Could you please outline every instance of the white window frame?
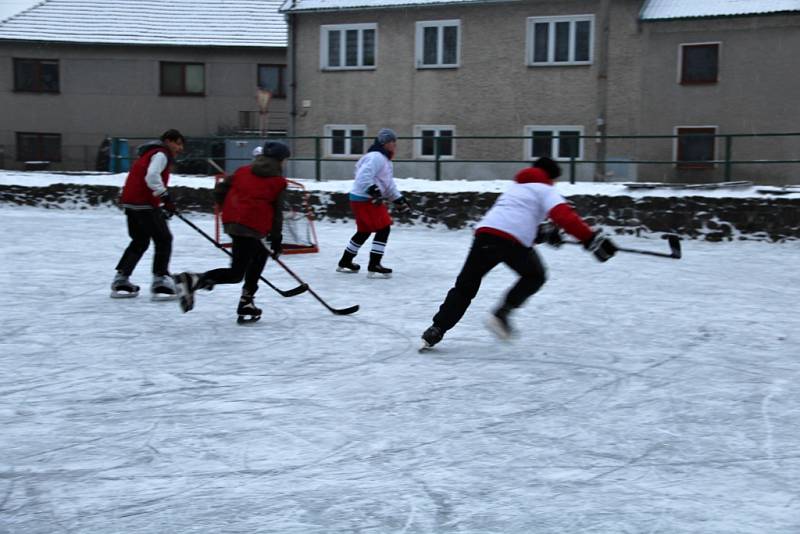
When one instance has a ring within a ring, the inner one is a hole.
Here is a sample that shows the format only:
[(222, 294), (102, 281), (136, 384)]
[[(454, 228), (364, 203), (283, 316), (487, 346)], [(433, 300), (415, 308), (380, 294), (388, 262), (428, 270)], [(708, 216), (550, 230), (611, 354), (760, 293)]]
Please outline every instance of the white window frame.
[[(320, 68), (325, 71), (342, 70), (373, 70), (377, 68), (378, 60), (378, 23), (361, 23), (360, 24), (320, 25)], [(348, 30), (356, 30), (359, 32), (358, 37), (358, 65), (346, 66), (346, 40), (345, 35)], [(332, 30), (341, 32), (340, 51), (340, 65), (336, 66), (332, 66), (328, 64), (329, 54), (329, 34)], [(374, 65), (364, 65), (364, 45), (363, 34), (364, 30), (374, 30), (375, 34), (374, 53)]]
[[(417, 69), (428, 69), (459, 68), (461, 56), (461, 23), (460, 19), (448, 19), (446, 20), (422, 21), (416, 21), (415, 48), (415, 61)], [(437, 37), (437, 64), (424, 64), (424, 28), (435, 27), (439, 29)], [(457, 30), (456, 59), (455, 63), (443, 63), (442, 61), (444, 50), (443, 44), (444, 36), (443, 28), (455, 26)]]
[[(368, 133), (366, 125), (344, 124), (331, 124), (324, 126), (324, 134), (325, 138), (324, 149), (325, 157), (335, 158), (350, 159), (360, 158), (365, 153), (369, 143)], [(345, 149), (345, 154), (333, 154), (333, 139), (331, 138), (334, 130), (346, 130)], [(353, 130), (361, 130), (364, 132), (363, 147), (363, 151), (355, 154), (352, 149), (352, 140), (350, 137)]]
[[(676, 81), (678, 85), (685, 85), (689, 86), (694, 85), (712, 85), (720, 83), (720, 73), (722, 50), (722, 41), (708, 41), (706, 42), (691, 42), (681, 43), (678, 45), (677, 72)], [(718, 54), (717, 57), (717, 67), (716, 80), (713, 82), (708, 81), (700, 82), (683, 82), (683, 70), (684, 48), (692, 46), (705, 46), (707, 45), (717, 45)]]
[[(526, 65), (535, 67), (544, 66), (569, 66), (592, 65), (594, 56), (595, 24), (595, 17), (591, 14), (578, 15), (545, 17), (528, 17), (526, 23)], [(561, 22), (570, 22), (569, 61), (555, 61), (555, 24)], [(575, 26), (576, 22), (590, 22), (589, 47), (589, 60), (575, 61)], [(549, 23), (548, 40), (548, 58), (545, 62), (534, 62), (534, 28), (537, 23)]]
[[(436, 158), (435, 154), (431, 155), (423, 155), (422, 150), (422, 144), (423, 140), (421, 138), (423, 130), (435, 130), (436, 136), (440, 136), (442, 130), (448, 130), (452, 132), (452, 136), (456, 137), (456, 129), (454, 125), (414, 125), (413, 130), (415, 139), (414, 140), (414, 152), (415, 158), (422, 159), (428, 159), (432, 160)], [(452, 154), (450, 155), (440, 155), (440, 159), (455, 159), (456, 151), (456, 140), (451, 138)]]
[[(715, 136), (719, 134), (719, 127), (716, 125), (679, 125), (673, 127), (673, 133), (676, 137), (673, 138), (673, 159), (675, 168), (690, 168), (688, 167), (681, 167), (685, 164), (678, 160), (678, 140), (679, 130), (684, 129), (713, 129)], [(720, 147), (719, 149), (718, 137), (714, 137), (714, 148), (713, 159), (714, 163), (709, 163), (706, 168), (716, 168)]]
[[(585, 130), (583, 126), (575, 125), (526, 125), (523, 132), (524, 138), (524, 159), (534, 161), (537, 157), (533, 155), (532, 138), (533, 131), (548, 130), (553, 133), (553, 143), (550, 157), (555, 160), (560, 161), (570, 161), (570, 158), (558, 156), (560, 145), (560, 137), (556, 137), (556, 134), (562, 131), (577, 131), (580, 136), (585, 136)], [(585, 139), (579, 136), (578, 155), (575, 159), (577, 162), (583, 160), (585, 156)]]

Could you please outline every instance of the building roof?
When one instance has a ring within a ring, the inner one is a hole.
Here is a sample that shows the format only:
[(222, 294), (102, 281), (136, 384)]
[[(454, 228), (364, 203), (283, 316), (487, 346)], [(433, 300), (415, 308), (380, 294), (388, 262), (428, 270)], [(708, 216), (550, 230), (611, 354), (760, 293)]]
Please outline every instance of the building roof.
[(753, 15), (785, 12), (800, 11), (800, 0), (646, 0), (640, 14), (641, 20), (657, 20), (687, 18)]
[(44, 0), (0, 23), (0, 40), (13, 40), (100, 44), (196, 46), (287, 47), (287, 28), (283, 15), (277, 11), (283, 0)]
[(518, 1), (520, 0), (284, 0), (280, 11), (285, 12), (297, 12), (354, 9), (369, 9), (419, 7), (455, 4), (459, 5)]

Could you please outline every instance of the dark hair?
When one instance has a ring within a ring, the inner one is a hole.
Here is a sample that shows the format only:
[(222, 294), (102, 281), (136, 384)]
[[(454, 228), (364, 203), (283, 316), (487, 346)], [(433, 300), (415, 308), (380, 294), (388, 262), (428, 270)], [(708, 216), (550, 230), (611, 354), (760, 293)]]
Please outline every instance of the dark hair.
[(160, 138), (161, 141), (167, 141), (167, 140), (175, 142), (179, 141), (181, 142), (185, 142), (184, 136), (176, 129), (169, 129), (162, 134)]
[(548, 157), (539, 157), (533, 164), (533, 168), (539, 168), (546, 172), (552, 180), (554, 180), (561, 176), (561, 169), (557, 162)]
[(287, 159), (291, 156), (291, 151), (287, 145), (278, 141), (266, 141), (263, 147), (262, 156), (272, 158), (281, 161)]

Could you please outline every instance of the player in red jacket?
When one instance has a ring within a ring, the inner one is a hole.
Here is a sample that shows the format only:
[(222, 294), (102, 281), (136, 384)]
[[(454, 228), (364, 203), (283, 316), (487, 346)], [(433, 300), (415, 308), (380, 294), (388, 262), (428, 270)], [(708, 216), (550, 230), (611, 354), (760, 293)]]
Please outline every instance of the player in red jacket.
[(285, 161), (290, 157), (290, 150), (285, 144), (275, 141), (266, 141), (261, 155), (257, 156), (252, 164), (240, 167), (215, 188), (215, 201), (222, 206), (222, 219), (224, 231), (233, 238), (231, 267), (211, 270), (201, 274), (186, 272), (177, 275), (180, 291), (180, 306), (185, 313), (194, 307), (194, 292), (199, 289), (212, 289), (215, 284), (232, 284), (244, 281), (237, 312), (240, 322), (258, 321), (263, 311), (254, 305), (254, 295), (258, 288), (258, 282), (268, 258), (268, 252), (262, 240), (269, 238), (269, 247), (276, 256), (281, 253), (283, 212), (283, 195), (287, 185), (283, 170)]
[(139, 286), (132, 284), (129, 278), (152, 240), (155, 247), (152, 270), (153, 278), (151, 289), (154, 298), (174, 298), (176, 293), (174, 283), (168, 269), (171, 254), (172, 236), (166, 221), (176, 209), (168, 189), (171, 164), (184, 147), (184, 137), (178, 130), (170, 129), (163, 133), (159, 141), (146, 143), (138, 148), (138, 158), (133, 164), (126, 179), (119, 202), (126, 214), (128, 231), (131, 241), (116, 266), (116, 273), (111, 286), (113, 298), (134, 297), (138, 295)]
[(553, 243), (558, 241), (558, 229), (554, 228), (546, 235), (539, 229), (542, 222), (548, 218), (576, 238), (601, 261), (608, 261), (618, 250), (613, 242), (598, 231), (593, 231), (554, 188), (552, 182), (561, 175), (560, 167), (551, 158), (538, 158), (533, 167), (522, 169), (516, 174), (514, 183), (499, 197), (477, 226), (472, 247), (453, 288), (448, 293), (438, 312), (433, 318), (433, 323), (422, 335), (423, 349), (431, 348), (441, 340), (446, 332), (457, 324), (478, 292), (483, 277), (500, 263), (504, 263), (520, 275), (518, 282), (507, 292), (503, 303), (489, 318), (487, 325), (499, 338), (506, 339), (513, 334), (508, 318), (511, 312), (539, 290), (545, 281), (545, 269), (532, 244), (547, 241)]

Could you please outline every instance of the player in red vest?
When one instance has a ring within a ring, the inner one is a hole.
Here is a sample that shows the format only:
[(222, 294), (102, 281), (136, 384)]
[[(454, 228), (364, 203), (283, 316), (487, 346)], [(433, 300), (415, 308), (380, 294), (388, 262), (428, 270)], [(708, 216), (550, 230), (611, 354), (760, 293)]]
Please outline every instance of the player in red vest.
[(281, 253), (283, 212), (283, 195), (287, 185), (283, 170), (285, 162), (291, 155), (288, 147), (279, 141), (266, 141), (262, 154), (257, 156), (252, 164), (240, 167), (215, 188), (215, 201), (222, 206), (222, 219), (224, 231), (233, 238), (231, 267), (211, 270), (201, 274), (186, 272), (177, 275), (180, 291), (180, 306), (185, 313), (194, 307), (194, 293), (199, 289), (212, 289), (215, 284), (232, 284), (244, 281), (237, 312), (240, 322), (258, 321), (263, 311), (254, 305), (254, 295), (258, 288), (258, 282), (268, 258), (268, 252), (262, 240), (269, 237), (269, 247), (276, 256)]
[[(440, 342), (446, 332), (457, 324), (478, 292), (483, 277), (500, 263), (504, 263), (521, 276), (517, 282), (506, 294), (503, 302), (488, 319), (487, 326), (501, 339), (509, 339), (513, 332), (508, 318), (512, 311), (519, 307), (545, 283), (545, 268), (533, 247), (533, 243), (561, 244), (557, 226), (576, 237), (602, 263), (614, 256), (617, 248), (613, 241), (598, 231), (592, 230), (555, 189), (554, 182), (561, 174), (560, 166), (550, 158), (541, 157), (531, 167), (519, 170), (514, 181), (478, 223), (472, 247), (458, 277), (432, 320), (433, 324), (422, 334), (423, 349), (428, 349)], [(547, 232), (539, 225), (549, 218), (556, 226), (550, 226)]]
[(151, 289), (154, 298), (174, 299), (176, 294), (174, 283), (168, 269), (172, 245), (172, 236), (166, 221), (176, 210), (168, 189), (171, 165), (184, 148), (184, 137), (178, 130), (170, 129), (163, 133), (159, 141), (148, 142), (138, 148), (138, 158), (133, 164), (126, 179), (119, 202), (126, 214), (128, 231), (131, 241), (116, 266), (116, 274), (111, 286), (113, 298), (134, 297), (138, 295), (139, 286), (132, 284), (129, 278), (152, 240), (155, 247), (152, 269), (153, 277)]

